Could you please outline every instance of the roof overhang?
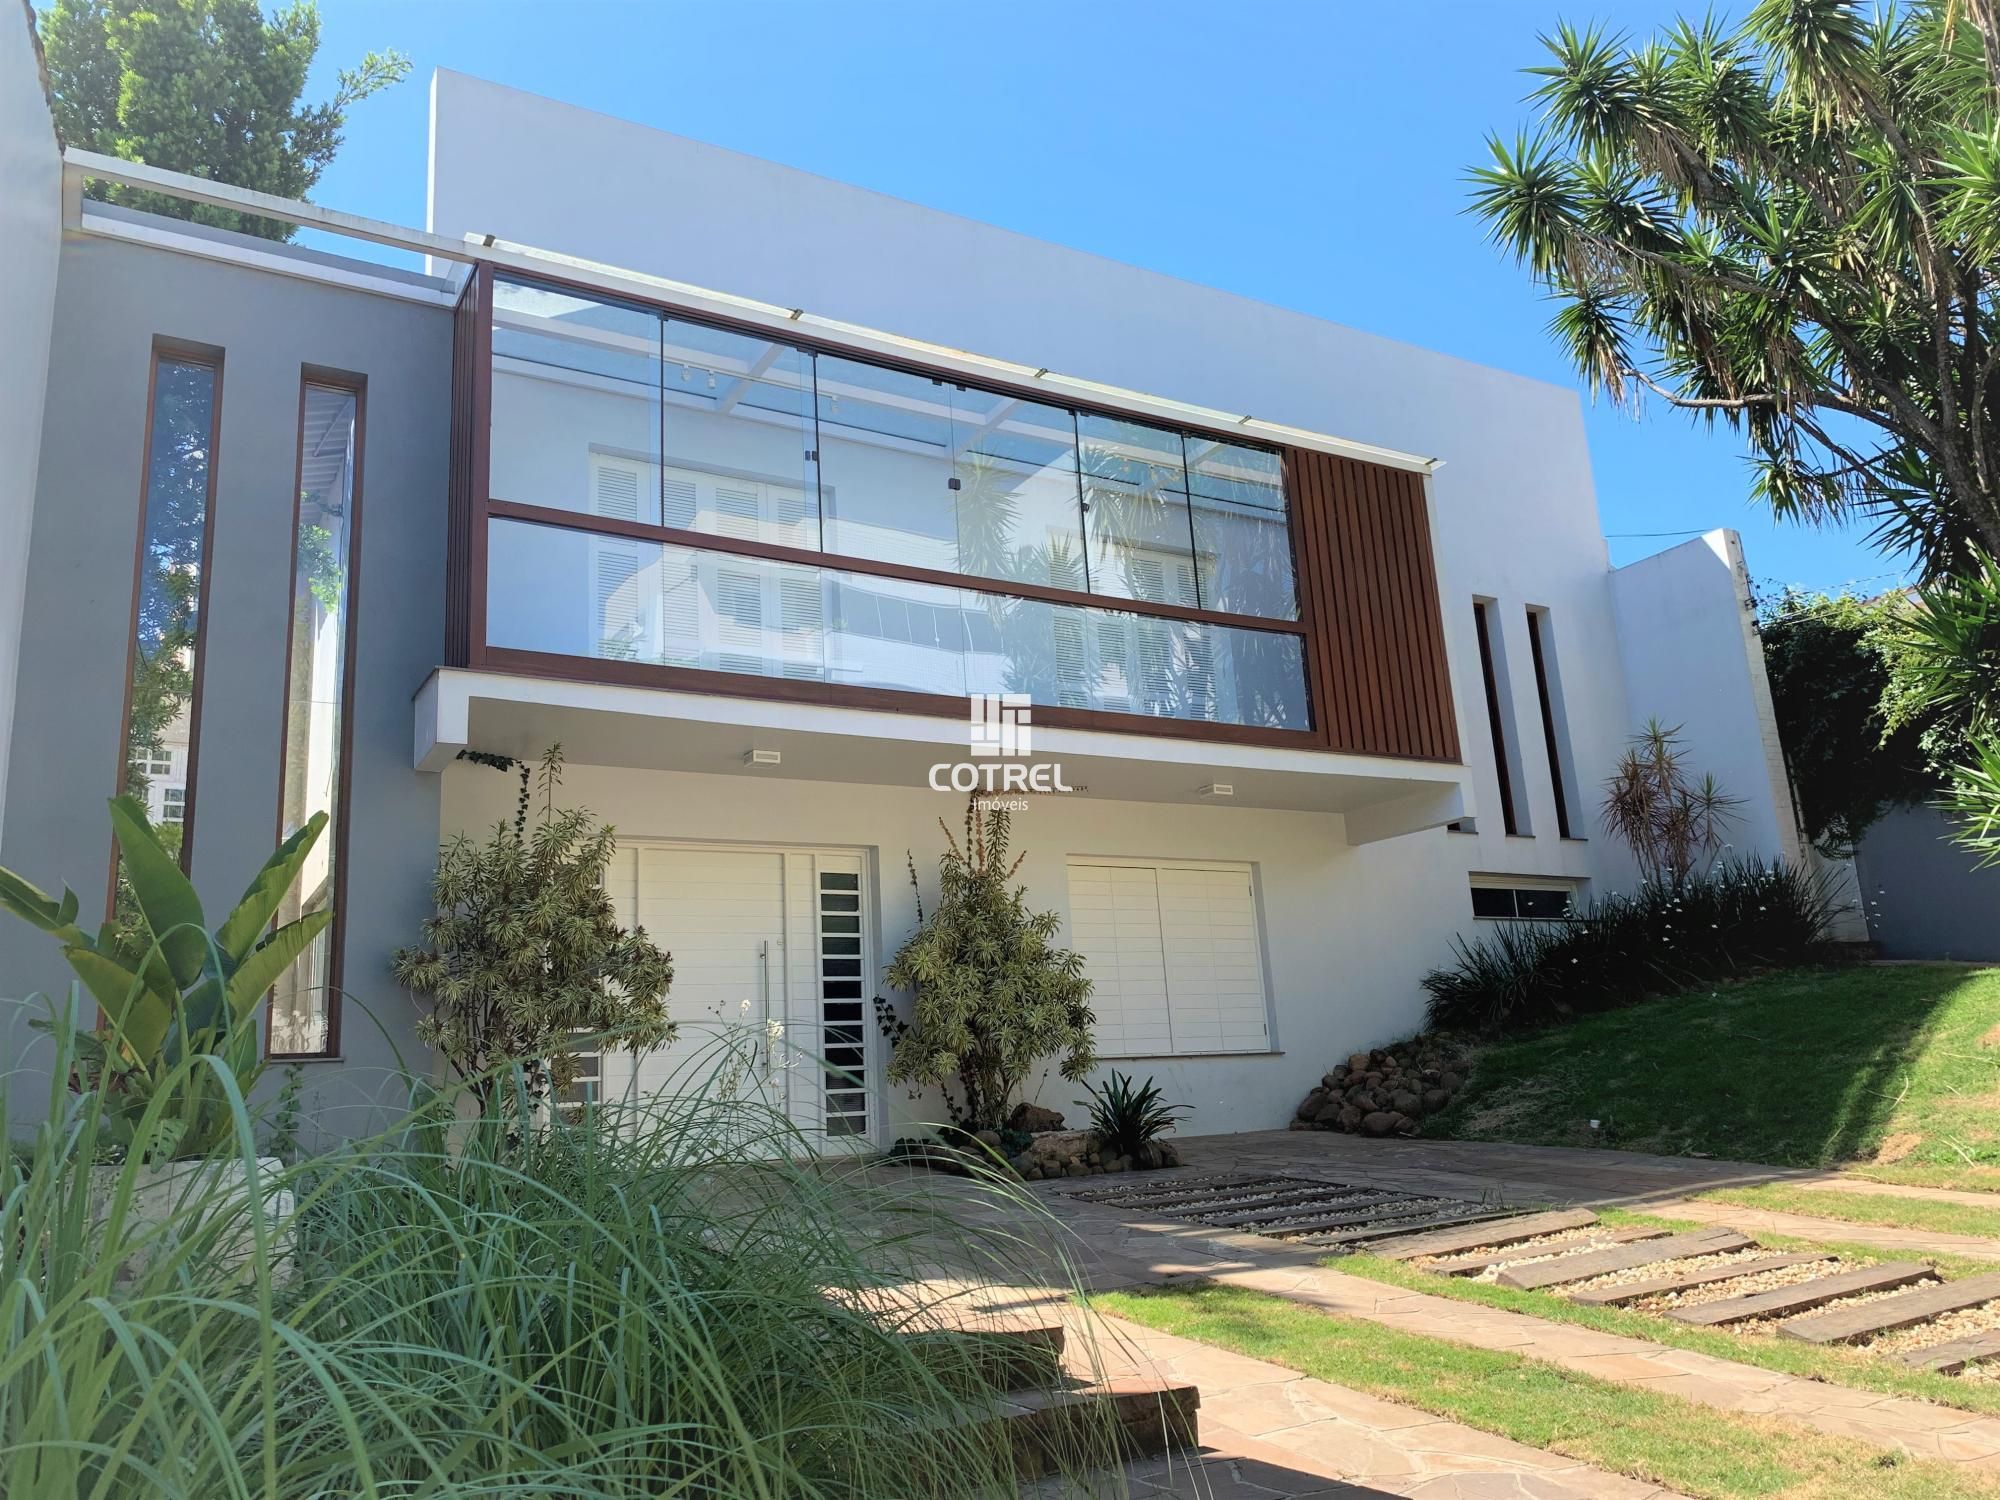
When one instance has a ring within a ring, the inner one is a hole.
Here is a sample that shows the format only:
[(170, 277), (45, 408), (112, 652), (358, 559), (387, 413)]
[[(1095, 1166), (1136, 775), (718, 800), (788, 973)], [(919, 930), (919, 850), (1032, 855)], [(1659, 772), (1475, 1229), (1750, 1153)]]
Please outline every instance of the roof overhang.
[[(415, 698), (413, 765), (440, 773), (466, 748), (530, 759), (559, 741), (570, 763), (717, 775), (938, 789), (932, 768), (970, 762), (966, 723), (947, 718), (447, 668), (435, 670)], [(1443, 825), (1466, 814), (1468, 774), (1463, 766), (1299, 749), (1225, 744), (1186, 738), (1035, 726), (1031, 763), (1058, 766), (1069, 795), (1119, 801), (1273, 809), (1342, 814), (1347, 843), (1360, 844)], [(745, 764), (752, 750), (778, 752), (777, 766)]]

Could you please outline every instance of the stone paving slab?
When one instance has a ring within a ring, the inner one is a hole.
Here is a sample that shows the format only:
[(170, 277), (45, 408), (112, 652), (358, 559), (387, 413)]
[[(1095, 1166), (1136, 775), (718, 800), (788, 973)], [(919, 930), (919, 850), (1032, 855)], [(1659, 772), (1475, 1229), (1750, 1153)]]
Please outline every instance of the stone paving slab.
[(1022, 1491), (1034, 1500), (1126, 1493), (1136, 1497), (1212, 1497), (1217, 1500), (1395, 1497), (1423, 1500), (1676, 1500), (1676, 1493), (1287, 1369), (1114, 1318), (1096, 1319), (1100, 1363), (1113, 1370), (1195, 1383), (1202, 1389), (1200, 1454), (1163, 1456), (1126, 1467), (1119, 1481), (1109, 1476), (1097, 1486), (1054, 1480)]

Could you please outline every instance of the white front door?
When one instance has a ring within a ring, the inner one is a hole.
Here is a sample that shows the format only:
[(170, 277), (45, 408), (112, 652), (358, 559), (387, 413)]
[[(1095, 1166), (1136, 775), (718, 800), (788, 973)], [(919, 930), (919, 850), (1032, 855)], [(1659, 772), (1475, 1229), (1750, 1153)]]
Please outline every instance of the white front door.
[(623, 921), (643, 926), (653, 942), (669, 951), (675, 965), (668, 1010), (680, 1029), (673, 1043), (637, 1058), (618, 1052), (602, 1059), (600, 1087), (610, 1096), (727, 1088), (780, 1110), (815, 1144), (833, 1148), (868, 1145), (874, 1058), (869, 1033), (870, 936), (864, 919), (863, 860), (859, 853), (660, 842), (622, 844), (606, 879)]

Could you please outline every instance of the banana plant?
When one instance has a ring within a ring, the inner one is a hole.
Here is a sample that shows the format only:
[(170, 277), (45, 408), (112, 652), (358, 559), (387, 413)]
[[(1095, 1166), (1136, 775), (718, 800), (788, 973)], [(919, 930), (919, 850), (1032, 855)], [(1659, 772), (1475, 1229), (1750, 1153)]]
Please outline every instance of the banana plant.
[(122, 795), (109, 801), (114, 835), (138, 913), (137, 924), (105, 923), (93, 938), (77, 925), (78, 898), (67, 886), (58, 900), (12, 872), (0, 867), (0, 906), (55, 937), (70, 965), (101, 1011), (101, 1024), (78, 1040), (76, 1087), (101, 1093), (114, 1140), (129, 1147), (136, 1127), (163, 1093), (171, 1092), (148, 1135), (149, 1154), (178, 1158), (205, 1156), (222, 1144), (231, 1124), (221, 1085), (209, 1066), (185, 1067), (192, 1058), (219, 1057), (246, 1095), (262, 1068), (255, 1012), (268, 990), (333, 918), (330, 910), (316, 911), (273, 930), (270, 925), (326, 823), (325, 813), (316, 814), (273, 853), (223, 922), (211, 932), (196, 892), (172, 853), (160, 842), (137, 799)]

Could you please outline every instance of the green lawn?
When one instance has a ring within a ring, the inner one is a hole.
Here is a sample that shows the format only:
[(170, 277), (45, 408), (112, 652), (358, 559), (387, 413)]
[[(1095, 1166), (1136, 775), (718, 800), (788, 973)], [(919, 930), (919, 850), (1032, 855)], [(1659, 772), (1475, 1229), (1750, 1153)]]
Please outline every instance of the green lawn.
[(1867, 1171), (1885, 1178), (2000, 1188), (2000, 968), (1860, 967), (1784, 973), (1688, 995), (1654, 1000), (1492, 1046), (1479, 1055), (1467, 1087), (1448, 1111), (1425, 1124), (1427, 1134), (1445, 1137), (1565, 1145), (1590, 1145), (1819, 1167), (1896, 1159)]
[(1216, 1286), (1185, 1286), (1100, 1296), (1096, 1305), (1109, 1313), (1425, 1410), (1456, 1422), (1708, 1500), (1782, 1496), (1787, 1500), (1842, 1500), (1865, 1493), (1873, 1500), (1937, 1500), (2000, 1495), (2000, 1482), (1772, 1419), (1723, 1412), (1502, 1352), (1483, 1350), (1331, 1316), (1275, 1296)]
[(1985, 1207), (1931, 1199), (1847, 1192), (1834, 1189), (1802, 1188), (1779, 1183), (1746, 1187), (1718, 1189), (1698, 1195), (1709, 1201), (1857, 1223), (2000, 1239), (2000, 1207)]

